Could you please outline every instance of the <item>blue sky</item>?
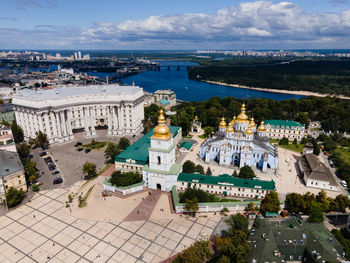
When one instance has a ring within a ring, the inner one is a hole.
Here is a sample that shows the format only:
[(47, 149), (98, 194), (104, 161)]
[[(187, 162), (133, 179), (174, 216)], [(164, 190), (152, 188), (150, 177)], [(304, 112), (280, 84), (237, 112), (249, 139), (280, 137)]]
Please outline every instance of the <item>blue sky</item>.
[(298, 48), (350, 48), (350, 2), (346, 0), (329, 0), (259, 1), (215, 0), (178, 0), (174, 1), (162, 0), (98, 0), (0, 0), (0, 48), (13, 49), (163, 49), (231, 49)]

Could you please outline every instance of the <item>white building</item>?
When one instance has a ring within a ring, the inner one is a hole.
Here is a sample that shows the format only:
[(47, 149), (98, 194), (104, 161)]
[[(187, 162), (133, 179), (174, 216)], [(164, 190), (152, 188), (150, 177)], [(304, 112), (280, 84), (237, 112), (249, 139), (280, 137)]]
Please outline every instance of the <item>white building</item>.
[(181, 172), (182, 168), (181, 164), (177, 164), (175, 158), (176, 142), (174, 142), (174, 138), (170, 131), (169, 127), (167, 126), (163, 110), (161, 110), (160, 115), (158, 119), (158, 125), (154, 129), (153, 137), (151, 135), (151, 141), (149, 151), (149, 164), (143, 167), (143, 179), (145, 182), (145, 186), (151, 189), (160, 189), (163, 191), (171, 191), (172, 187), (176, 185), (177, 181), (178, 174)]
[(17, 152), (16, 147), (12, 133), (11, 128), (0, 125), (0, 150), (8, 151), (13, 152)]
[(14, 108), (17, 124), (21, 126), (26, 140), (36, 137), (36, 133), (40, 130), (47, 134), (50, 143), (57, 142), (61, 143), (67, 141), (74, 140), (74, 132), (84, 131), (86, 137), (92, 137), (96, 136), (96, 127), (107, 128), (107, 135), (127, 135), (135, 134), (141, 131), (142, 127), (142, 119), (144, 118), (143, 95), (143, 88), (132, 86), (106, 85), (98, 85), (96, 86), (63, 86), (52, 89), (40, 90), (36, 91), (32, 90), (22, 90), (15, 94), (12, 101)]
[(169, 89), (167, 90), (158, 90), (154, 92), (155, 99), (156, 103), (158, 101), (166, 100), (164, 101), (169, 101), (169, 106), (170, 108), (174, 106), (176, 106), (176, 96), (175, 92)]
[(335, 191), (338, 191), (338, 185), (333, 175), (329, 169), (326, 165), (319, 161), (318, 157), (312, 153), (308, 153), (300, 157), (298, 164), (303, 177), (303, 179), (307, 187), (311, 187)]
[(274, 139), (281, 139), (284, 137), (288, 138), (291, 142), (292, 141), (297, 138), (297, 141), (301, 141), (304, 136), (305, 130), (305, 125), (300, 124), (300, 123), (295, 121), (281, 120), (267, 120), (265, 121), (266, 131), (266, 137)]

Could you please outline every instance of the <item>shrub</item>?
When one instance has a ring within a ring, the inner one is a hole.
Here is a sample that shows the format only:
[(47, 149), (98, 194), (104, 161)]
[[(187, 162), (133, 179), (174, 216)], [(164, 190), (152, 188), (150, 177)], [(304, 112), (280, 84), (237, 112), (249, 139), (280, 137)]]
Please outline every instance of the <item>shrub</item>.
[(33, 192), (38, 192), (39, 190), (39, 188), (37, 184), (33, 184), (32, 187), (31, 187)]
[(138, 183), (142, 181), (142, 177), (139, 173), (129, 172), (123, 173), (120, 171), (115, 171), (117, 172), (113, 172), (109, 181), (111, 184), (118, 187), (119, 186), (124, 187), (122, 186), (127, 186), (132, 185)]
[(8, 207), (11, 207), (9, 208), (16, 206), (21, 203), (24, 197), (24, 193), (22, 189), (18, 190), (12, 187), (10, 187), (8, 191), (6, 193), (6, 198)]

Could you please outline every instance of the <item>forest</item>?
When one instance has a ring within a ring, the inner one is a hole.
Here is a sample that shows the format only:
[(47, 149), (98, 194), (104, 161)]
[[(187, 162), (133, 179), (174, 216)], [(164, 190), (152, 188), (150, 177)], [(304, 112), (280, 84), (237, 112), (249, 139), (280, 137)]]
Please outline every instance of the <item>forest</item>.
[[(256, 124), (262, 120), (272, 119), (291, 120), (295, 120), (308, 125), (310, 121), (320, 121), (324, 130), (330, 131), (350, 132), (350, 101), (329, 97), (322, 98), (310, 96), (299, 100), (295, 99), (289, 100), (279, 101), (262, 98), (253, 98), (248, 100), (244, 100), (247, 108), (247, 113), (250, 117), (254, 117)], [(178, 113), (170, 116), (172, 125), (176, 125), (181, 126), (185, 135), (187, 134), (191, 127), (194, 116), (197, 116), (202, 123), (202, 127), (210, 126), (217, 128), (221, 117), (225, 117), (227, 121), (231, 121), (233, 117), (238, 115), (240, 111), (242, 100), (231, 97), (222, 98), (214, 97), (210, 99), (200, 102), (189, 102), (183, 103), (178, 106), (171, 108)], [(145, 117), (151, 114), (147, 109)], [(156, 121), (155, 116), (152, 120)]]
[(189, 79), (198, 80), (207, 80), (221, 82), (229, 84), (236, 84), (254, 87), (283, 90), (304, 91), (350, 96), (350, 59), (300, 59), (296, 60), (286, 59), (284, 61), (261, 58), (260, 60), (254, 59), (240, 61), (236, 59), (219, 61), (215, 60), (198, 60), (201, 66), (193, 67), (188, 71)]

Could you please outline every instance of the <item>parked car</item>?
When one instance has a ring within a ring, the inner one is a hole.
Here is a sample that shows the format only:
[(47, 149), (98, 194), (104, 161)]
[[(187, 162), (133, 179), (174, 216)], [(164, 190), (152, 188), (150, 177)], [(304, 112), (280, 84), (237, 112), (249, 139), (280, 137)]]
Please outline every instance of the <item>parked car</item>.
[(91, 150), (92, 149), (85, 149), (85, 153), (89, 153)]
[(52, 175), (55, 175), (61, 173), (57, 170), (53, 172)]
[(59, 177), (55, 177), (53, 180), (53, 184), (59, 184), (63, 182), (62, 178)]
[(76, 145), (78, 146), (82, 146), (84, 144), (81, 142), (77, 142)]
[(345, 189), (347, 186), (347, 185), (346, 181), (342, 180), (340, 183)]
[(77, 148), (77, 152), (78, 150), (79, 152), (83, 150), (83, 148)]
[(54, 166), (49, 166), (49, 170), (52, 171), (56, 169), (56, 166), (52, 165)]
[(44, 156), (48, 154), (46, 152), (42, 152), (38, 155), (41, 157), (42, 157)]

